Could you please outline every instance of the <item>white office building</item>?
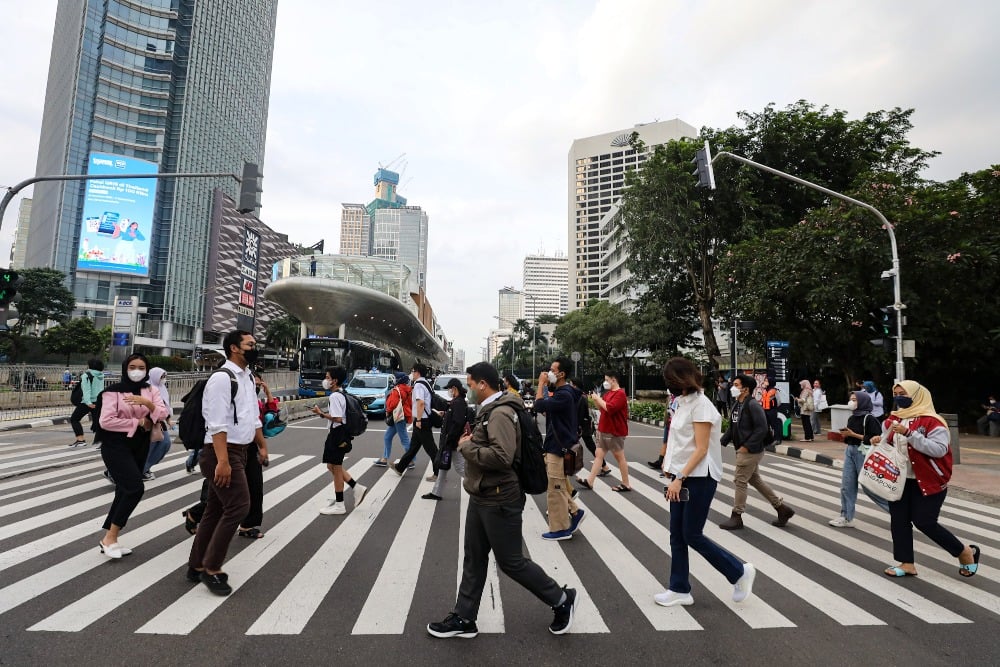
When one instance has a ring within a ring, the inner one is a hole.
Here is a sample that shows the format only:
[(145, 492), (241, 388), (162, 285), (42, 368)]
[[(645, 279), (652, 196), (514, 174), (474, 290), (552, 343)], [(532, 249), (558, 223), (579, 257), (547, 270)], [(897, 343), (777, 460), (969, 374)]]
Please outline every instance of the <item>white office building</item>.
[(505, 288), (499, 290), (499, 307), (498, 311), (499, 323), (500, 328), (509, 330), (513, 328), (517, 320), (525, 318), (524, 297), (520, 292), (511, 290)]
[(340, 241), (340, 254), (350, 256), (369, 256), (370, 227), (370, 217), (364, 204), (342, 203), (342, 211)]
[(25, 261), (27, 242), (30, 226), (30, 220), (32, 205), (32, 198), (22, 198), (19, 205), (18, 220), (13, 243), (11, 250), (11, 257), (10, 268), (17, 270), (25, 267)]
[(568, 257), (558, 254), (551, 257), (544, 255), (530, 255), (525, 257), (523, 267), (523, 298), (524, 318), (533, 323), (539, 315), (548, 314), (559, 316), (566, 314), (569, 308), (569, 300)]
[(637, 132), (649, 151), (671, 140), (697, 137), (698, 129), (678, 119), (638, 125), (632, 128), (575, 140), (571, 146), (568, 157), (568, 249), (569, 309), (583, 308), (590, 299), (609, 299), (609, 282), (615, 279), (620, 287), (622, 280), (620, 271), (613, 279), (610, 267), (622, 268), (623, 257), (612, 258), (618, 246), (613, 239), (607, 243), (611, 226), (605, 218), (621, 196), (627, 170), (640, 168), (647, 156), (638, 154), (628, 145), (632, 133)]
[(411, 269), (411, 292), (426, 291), (428, 227), (428, 214), (418, 206), (403, 206), (399, 208), (382, 208), (376, 210), (372, 224), (371, 242), (369, 256), (400, 262)]

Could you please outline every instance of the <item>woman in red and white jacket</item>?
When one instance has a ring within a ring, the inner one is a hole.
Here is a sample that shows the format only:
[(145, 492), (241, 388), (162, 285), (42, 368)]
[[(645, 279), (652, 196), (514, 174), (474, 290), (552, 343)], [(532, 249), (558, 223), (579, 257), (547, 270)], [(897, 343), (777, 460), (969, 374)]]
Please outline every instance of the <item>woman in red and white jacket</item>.
[(981, 549), (975, 545), (965, 545), (938, 522), (940, 510), (947, 494), (947, 487), (952, 471), (952, 454), (950, 450), (950, 432), (946, 422), (935, 410), (930, 392), (917, 382), (904, 380), (892, 387), (896, 408), (884, 422), (882, 435), (872, 437), (871, 442), (876, 445), (884, 439), (895, 447), (907, 447), (906, 482), (901, 500), (889, 502), (894, 557), (900, 565), (887, 567), (884, 573), (891, 577), (916, 576), (913, 545), (913, 530), (914, 526), (960, 561), (960, 576), (971, 577), (977, 573)]

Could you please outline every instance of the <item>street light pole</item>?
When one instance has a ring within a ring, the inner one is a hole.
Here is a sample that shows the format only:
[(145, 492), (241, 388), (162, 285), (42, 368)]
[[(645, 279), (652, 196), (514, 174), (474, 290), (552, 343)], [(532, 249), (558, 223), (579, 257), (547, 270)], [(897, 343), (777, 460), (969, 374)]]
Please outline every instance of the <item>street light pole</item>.
[(517, 290), (509, 286), (505, 286), (504, 289), (532, 299), (533, 303), (533, 317), (531, 321), (532, 333), (532, 380), (535, 376), (536, 362), (536, 351), (537, 347), (536, 340), (536, 324), (535, 320), (537, 317), (536, 296), (532, 294), (519, 290)]

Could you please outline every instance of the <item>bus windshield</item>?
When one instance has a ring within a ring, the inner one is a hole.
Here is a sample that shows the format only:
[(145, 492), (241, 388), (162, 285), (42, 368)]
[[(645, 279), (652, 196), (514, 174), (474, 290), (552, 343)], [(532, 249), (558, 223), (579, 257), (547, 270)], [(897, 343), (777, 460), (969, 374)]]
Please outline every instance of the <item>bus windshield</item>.
[(302, 351), (301, 370), (304, 371), (323, 372), (327, 367), (343, 365), (344, 349), (339, 347), (332, 347), (328, 345), (305, 345)]

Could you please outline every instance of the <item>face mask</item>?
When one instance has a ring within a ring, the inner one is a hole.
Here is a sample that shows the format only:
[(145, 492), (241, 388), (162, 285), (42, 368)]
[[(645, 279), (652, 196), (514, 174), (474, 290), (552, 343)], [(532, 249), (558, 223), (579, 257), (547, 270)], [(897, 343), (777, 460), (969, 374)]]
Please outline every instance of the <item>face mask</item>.
[(411, 385), (415, 382), (417, 378), (415, 373), (411, 373), (409, 376), (410, 383)]
[(243, 351), (243, 355), (246, 362), (249, 366), (253, 366), (258, 360), (259, 352), (256, 348)]
[(734, 386), (730, 388), (730, 393), (733, 398), (737, 398), (739, 397), (741, 393), (741, 389), (737, 387)]
[(555, 372), (549, 371), (548, 370), (547, 376), (549, 385), (550, 384), (556, 384), (558, 380), (557, 374)]
[(324, 390), (330, 390), (330, 389), (332, 385), (331, 381), (325, 378), (322, 382), (322, 386)]
[(478, 403), (478, 394), (477, 385), (469, 385), (467, 392), (468, 396), (470, 402), (474, 403)]
[(142, 370), (129, 370), (128, 375), (129, 379), (136, 383), (141, 382), (146, 376), (146, 372)]
[(602, 387), (606, 390), (610, 390), (611, 388), (611, 383), (607, 381), (604, 381)]
[(911, 407), (913, 401), (912, 397), (906, 396), (895, 396), (894, 399), (897, 407), (901, 409), (905, 409)]
[(847, 405), (849, 409), (853, 411), (858, 409), (858, 405), (856, 401), (854, 400), (850, 400)]

